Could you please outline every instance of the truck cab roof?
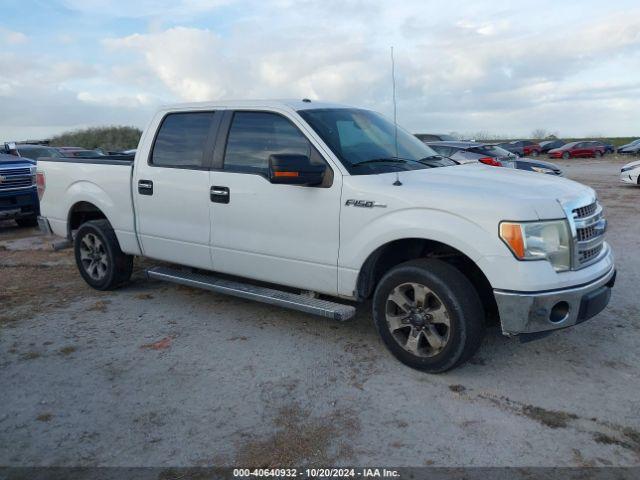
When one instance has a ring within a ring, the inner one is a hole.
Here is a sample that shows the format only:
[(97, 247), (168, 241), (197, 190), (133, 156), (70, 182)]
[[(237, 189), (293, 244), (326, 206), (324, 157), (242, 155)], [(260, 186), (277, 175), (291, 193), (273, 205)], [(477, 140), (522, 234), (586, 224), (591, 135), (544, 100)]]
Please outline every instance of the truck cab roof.
[(215, 101), (193, 102), (167, 105), (160, 108), (161, 111), (172, 111), (184, 109), (223, 108), (260, 108), (301, 110), (332, 108), (353, 108), (352, 106), (330, 102), (324, 102), (306, 99), (284, 99), (258, 100), (233, 100)]

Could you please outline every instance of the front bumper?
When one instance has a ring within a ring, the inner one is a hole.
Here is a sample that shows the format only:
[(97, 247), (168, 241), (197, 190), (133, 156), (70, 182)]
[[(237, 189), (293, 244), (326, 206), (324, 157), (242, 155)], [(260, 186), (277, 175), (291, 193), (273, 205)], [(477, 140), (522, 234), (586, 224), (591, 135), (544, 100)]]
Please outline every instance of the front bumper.
[(27, 188), (12, 190), (0, 190), (0, 219), (28, 217), (39, 214), (39, 206), (36, 187), (25, 187)]
[(605, 275), (587, 284), (564, 289), (539, 292), (517, 292), (498, 290), (494, 290), (494, 294), (498, 307), (503, 333), (508, 336), (544, 332), (568, 327), (586, 321), (602, 311), (607, 306), (615, 280), (616, 272), (613, 267)]
[(625, 171), (620, 173), (620, 177), (619, 178), (621, 182), (626, 183), (634, 184), (638, 184), (638, 180), (640, 179), (640, 174), (638, 169), (634, 169), (634, 170)]

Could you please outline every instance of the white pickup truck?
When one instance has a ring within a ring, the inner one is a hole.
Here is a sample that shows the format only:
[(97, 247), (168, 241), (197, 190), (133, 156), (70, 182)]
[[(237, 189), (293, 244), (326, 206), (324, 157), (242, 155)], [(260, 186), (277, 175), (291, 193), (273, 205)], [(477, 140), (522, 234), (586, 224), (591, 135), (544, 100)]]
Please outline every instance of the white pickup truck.
[(133, 256), (143, 256), (167, 262), (148, 270), (149, 277), (199, 287), (346, 321), (355, 314), (355, 304), (371, 300), (373, 320), (385, 344), (398, 359), (412, 367), (431, 372), (443, 372), (469, 359), (480, 345), (487, 322), (498, 319), (503, 334), (527, 340), (587, 320), (606, 307), (615, 278), (613, 253), (604, 239), (606, 221), (593, 189), (564, 178), (474, 164), (460, 166), (440, 156), (412, 135), (372, 111), (306, 100), (298, 101), (213, 102), (181, 105), (160, 109), (144, 133), (133, 162), (115, 159), (41, 159), (37, 171), (41, 206), (40, 228), (73, 241), (78, 270), (90, 286), (104, 291), (123, 285), (131, 276)]

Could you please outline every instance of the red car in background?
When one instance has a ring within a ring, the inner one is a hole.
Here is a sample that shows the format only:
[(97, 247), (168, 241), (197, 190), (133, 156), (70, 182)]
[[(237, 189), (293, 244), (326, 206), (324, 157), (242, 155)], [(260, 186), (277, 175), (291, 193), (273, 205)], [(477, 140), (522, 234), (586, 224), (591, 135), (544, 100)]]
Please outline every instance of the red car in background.
[(597, 157), (602, 157), (606, 151), (606, 147), (601, 142), (591, 141), (583, 141), (581, 142), (570, 142), (558, 148), (550, 150), (548, 153), (549, 158), (561, 158), (565, 159), (574, 158)]
[[(517, 141), (512, 141), (507, 144), (511, 146), (515, 149), (522, 149), (522, 156), (538, 156), (541, 152), (541, 147), (538, 143), (528, 140), (521, 140)], [(515, 150), (510, 149), (508, 150), (515, 153)]]

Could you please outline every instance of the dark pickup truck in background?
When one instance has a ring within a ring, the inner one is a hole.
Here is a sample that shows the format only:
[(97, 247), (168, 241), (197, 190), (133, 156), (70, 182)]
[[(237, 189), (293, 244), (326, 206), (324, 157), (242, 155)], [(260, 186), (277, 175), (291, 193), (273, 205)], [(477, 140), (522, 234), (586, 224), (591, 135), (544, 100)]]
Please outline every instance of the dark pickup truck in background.
[(10, 154), (3, 151), (0, 155), (0, 220), (7, 219), (14, 219), (21, 226), (36, 226), (39, 213), (39, 204), (36, 181), (36, 162), (31, 159)]

